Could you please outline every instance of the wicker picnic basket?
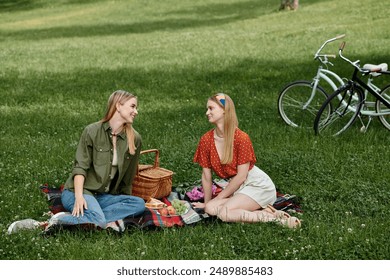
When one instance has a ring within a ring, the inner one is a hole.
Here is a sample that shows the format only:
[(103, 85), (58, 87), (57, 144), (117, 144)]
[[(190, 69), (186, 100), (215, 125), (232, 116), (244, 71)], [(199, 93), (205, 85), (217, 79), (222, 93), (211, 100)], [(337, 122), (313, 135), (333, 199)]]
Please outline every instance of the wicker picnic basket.
[(159, 199), (169, 195), (172, 189), (172, 182), (173, 172), (169, 170), (159, 167), (159, 151), (156, 149), (152, 149), (141, 151), (141, 155), (148, 153), (155, 153), (154, 165), (139, 164), (138, 167), (137, 173), (133, 181), (132, 188), (132, 195), (140, 197), (145, 200), (149, 200), (151, 198), (155, 198)]

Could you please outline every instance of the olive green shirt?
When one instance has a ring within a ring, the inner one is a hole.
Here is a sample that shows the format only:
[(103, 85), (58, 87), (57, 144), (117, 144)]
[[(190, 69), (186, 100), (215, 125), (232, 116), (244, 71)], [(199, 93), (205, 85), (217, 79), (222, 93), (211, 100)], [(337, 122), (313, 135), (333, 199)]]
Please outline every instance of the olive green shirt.
[(82, 133), (77, 149), (72, 173), (65, 184), (65, 188), (74, 191), (74, 175), (83, 175), (85, 179), (83, 190), (84, 194), (89, 194), (106, 193), (107, 188), (109, 194), (124, 194), (131, 195), (132, 189), (132, 182), (137, 170), (138, 162), (140, 154), (142, 141), (139, 133), (135, 131), (135, 140), (136, 152), (132, 156), (129, 152), (126, 133), (122, 131), (117, 137), (116, 143), (118, 160), (118, 172), (114, 181), (115, 185), (110, 186), (111, 179), (110, 175), (111, 171), (113, 156), (113, 147), (111, 129), (108, 122), (96, 122), (87, 126)]

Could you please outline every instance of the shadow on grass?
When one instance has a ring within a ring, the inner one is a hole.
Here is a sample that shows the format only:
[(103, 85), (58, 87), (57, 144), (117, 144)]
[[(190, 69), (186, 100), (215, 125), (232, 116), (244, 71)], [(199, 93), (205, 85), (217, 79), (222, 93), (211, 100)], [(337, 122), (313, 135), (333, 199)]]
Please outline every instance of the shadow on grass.
[(31, 10), (44, 7), (48, 5), (49, 4), (51, 5), (56, 4), (54, 5), (68, 4), (72, 5), (76, 4), (80, 5), (82, 4), (95, 3), (103, 0), (73, 0), (61, 1), (61, 3), (50, 3), (55, 1), (47, 1), (47, 3), (41, 2), (43, 1), (25, 0), (1, 0), (0, 3), (0, 13), (5, 12), (14, 12)]
[(165, 31), (178, 30), (188, 28), (195, 28), (227, 24), (232, 22), (254, 18), (278, 11), (272, 7), (266, 7), (259, 1), (246, 1), (229, 4), (210, 4), (183, 10), (169, 12), (162, 16), (166, 17), (170, 15), (183, 15), (188, 18), (172, 19), (167, 19), (124, 24), (99, 24), (88, 26), (81, 25), (68, 27), (60, 27), (40, 29), (26, 30), (14, 32), (2, 32), (3, 36), (19, 40), (38, 40), (55, 38), (80, 37), (86, 37), (112, 35), (148, 33), (159, 31)]
[(45, 4), (41, 3), (37, 3), (36, 1), (30, 0), (2, 0), (0, 3), (0, 13), (3, 12), (10, 12), (19, 11), (30, 10), (41, 7)]

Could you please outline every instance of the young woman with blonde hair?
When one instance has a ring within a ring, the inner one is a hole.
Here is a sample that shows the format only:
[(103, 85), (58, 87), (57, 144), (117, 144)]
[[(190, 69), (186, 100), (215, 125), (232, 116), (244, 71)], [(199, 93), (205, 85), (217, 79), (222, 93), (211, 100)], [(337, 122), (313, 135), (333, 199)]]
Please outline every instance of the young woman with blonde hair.
[[(226, 222), (263, 222), (274, 221), (291, 228), (300, 227), (300, 221), (295, 217), (291, 217), (288, 213), (274, 209), (272, 205), (276, 199), (276, 188), (270, 177), (255, 165), (256, 159), (250, 136), (238, 128), (238, 122), (233, 101), (228, 95), (220, 93), (208, 98), (206, 115), (210, 123), (216, 126), (204, 134), (201, 138), (194, 156), (194, 161), (202, 167), (202, 184), (204, 191), (204, 203), (193, 203), (194, 207), (204, 208), (206, 213), (212, 216), (216, 216)], [(213, 171), (219, 178), (228, 179), (228, 185), (212, 200)]]
[(137, 97), (130, 93), (122, 90), (117, 90), (109, 97), (106, 114), (100, 121), (88, 125), (81, 134), (75, 157), (72, 173), (66, 182), (61, 197), (62, 203), (67, 212), (62, 212), (55, 215), (48, 222), (44, 223), (28, 219), (15, 222), (9, 227), (8, 232), (11, 233), (24, 228), (32, 228), (45, 225), (47, 231), (55, 225), (69, 225), (84, 224), (93, 225), (102, 229), (109, 228), (122, 232), (125, 228), (122, 218), (143, 214), (145, 207), (144, 200), (138, 197), (131, 196), (133, 179), (136, 173), (141, 147), (141, 136), (133, 127), (134, 120), (138, 114), (137, 107)]

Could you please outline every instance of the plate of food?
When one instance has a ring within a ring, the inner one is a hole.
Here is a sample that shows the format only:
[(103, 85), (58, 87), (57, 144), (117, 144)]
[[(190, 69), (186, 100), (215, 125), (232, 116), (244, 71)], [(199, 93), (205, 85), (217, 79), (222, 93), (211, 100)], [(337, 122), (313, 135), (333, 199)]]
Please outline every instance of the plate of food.
[(189, 210), (191, 206), (190, 206), (188, 202), (184, 201), (185, 200), (174, 199), (173, 201), (172, 199), (171, 205), (163, 207), (158, 209), (158, 213), (163, 216), (180, 216), (186, 214)]

